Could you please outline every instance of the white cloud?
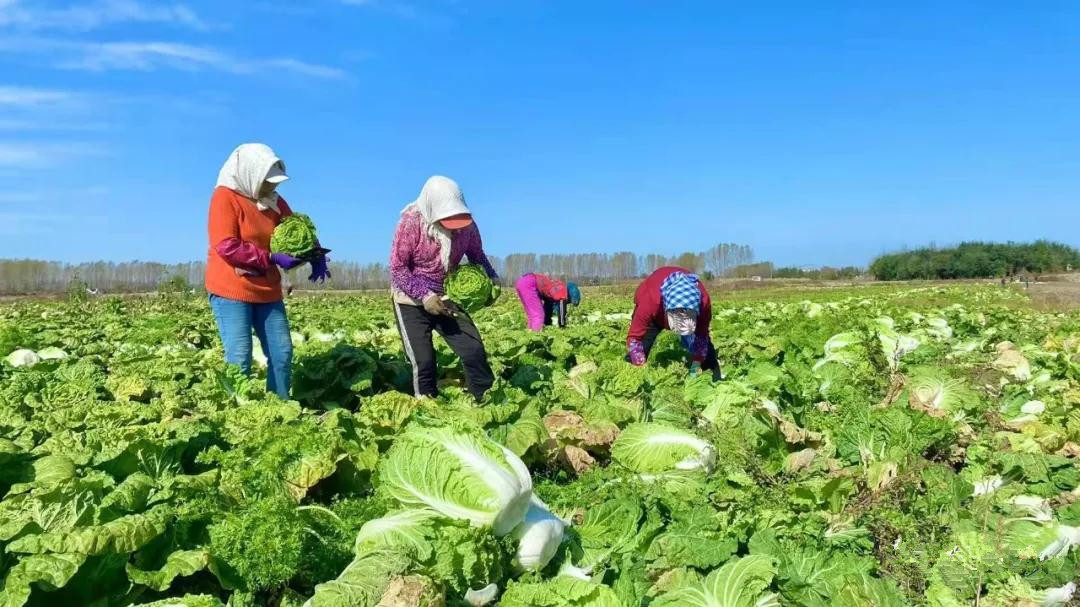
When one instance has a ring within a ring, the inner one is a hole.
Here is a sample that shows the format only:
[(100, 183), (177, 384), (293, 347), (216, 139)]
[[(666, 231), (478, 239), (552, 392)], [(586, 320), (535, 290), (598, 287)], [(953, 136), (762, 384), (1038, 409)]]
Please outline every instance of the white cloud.
[(119, 23), (155, 23), (175, 25), (198, 30), (208, 29), (208, 25), (187, 5), (176, 3), (149, 3), (136, 0), (100, 0), (75, 4), (62, 8), (52, 8), (33, 1), (0, 0), (0, 27), (14, 27), (30, 30), (56, 29), (74, 31), (88, 31)]
[(286, 58), (287, 59), (275, 59), (249, 64), (249, 68), (255, 68), (250, 71), (270, 71), (277, 69), (301, 75), (327, 79), (336, 79), (345, 77), (346, 73), (340, 69), (328, 66), (304, 62), (299, 60)]
[(8, 141), (0, 141), (0, 169), (21, 169), (44, 168), (61, 164), (75, 157), (98, 155), (104, 153), (103, 146), (82, 142), (62, 142), (50, 141), (46, 142)]
[[(400, 0), (339, 0), (343, 5), (362, 7), (393, 16), (401, 19), (426, 22), (439, 23), (446, 22), (446, 17), (421, 8), (417, 4)], [(446, 4), (453, 4), (451, 1)]]
[(344, 71), (335, 67), (312, 63), (293, 58), (245, 59), (212, 47), (161, 41), (89, 42), (37, 37), (8, 38), (0, 39), (0, 53), (43, 55), (55, 68), (90, 71), (152, 71), (163, 68), (196, 71), (208, 70), (236, 74), (256, 74), (264, 72), (285, 72), (303, 76), (328, 79), (338, 79), (347, 76)]
[(28, 234), (41, 234), (50, 233), (63, 229), (69, 229), (77, 224), (82, 229), (89, 225), (96, 226), (103, 226), (107, 224), (107, 218), (99, 214), (67, 213), (16, 212), (0, 212), (0, 235), (7, 236), (24, 236)]
[(68, 69), (80, 69), (92, 71), (123, 70), (140, 70), (147, 71), (162, 67), (172, 67), (180, 69), (199, 69), (207, 67), (223, 68), (228, 66), (228, 59), (215, 50), (181, 43), (157, 42), (107, 42), (103, 43), (80, 43), (72, 46), (71, 58), (59, 60), (57, 67)]
[(0, 86), (0, 107), (23, 107), (62, 103), (75, 100), (76, 94), (66, 91), (15, 86)]
[(101, 132), (110, 128), (106, 122), (63, 122), (44, 116), (39, 118), (31, 119), (7, 118), (0, 117), (0, 132), (29, 131), (49, 131), (53, 132), (64, 131), (88, 131)]

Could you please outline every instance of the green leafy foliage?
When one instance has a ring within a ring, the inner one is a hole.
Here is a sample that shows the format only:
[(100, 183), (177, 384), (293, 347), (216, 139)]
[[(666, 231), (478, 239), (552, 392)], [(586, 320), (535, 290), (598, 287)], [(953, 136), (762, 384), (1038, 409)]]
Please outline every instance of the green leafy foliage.
[(410, 397), (411, 373), (385, 296), (304, 298), (288, 302), (295, 352), (293, 401), (267, 394), (261, 368), (250, 375), (226, 365), (205, 299), (175, 297), (10, 303), (0, 306), (0, 358), (20, 349), (31, 353), (0, 363), (0, 605), (375, 607), (381, 604), (540, 606), (790, 605), (857, 607), (1069, 604), (1080, 559), (1080, 412), (1080, 313), (1035, 311), (1018, 294), (998, 287), (871, 287), (824, 292), (734, 293), (715, 298), (712, 334), (726, 377), (687, 377), (687, 355), (675, 335), (661, 334), (644, 368), (625, 363), (626, 294), (594, 293), (562, 331), (524, 332), (517, 302), (488, 300), (473, 314), (498, 379), (480, 404), (463, 389), (460, 360), (438, 341), (440, 396), (426, 400)]

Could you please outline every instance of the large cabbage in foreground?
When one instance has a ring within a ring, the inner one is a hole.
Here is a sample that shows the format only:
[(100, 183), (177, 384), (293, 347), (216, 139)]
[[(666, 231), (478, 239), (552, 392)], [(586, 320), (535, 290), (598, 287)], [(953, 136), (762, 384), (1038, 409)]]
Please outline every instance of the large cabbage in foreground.
[(407, 507), (429, 508), (451, 518), (466, 520), (477, 526), (490, 526), (498, 537), (505, 535), (524, 520), (532, 494), (532, 483), (528, 469), (514, 453), (480, 433), (451, 427), (428, 427), (414, 426), (397, 438), (382, 464), (381, 479), (383, 487), (396, 499)]
[(475, 264), (465, 264), (458, 267), (447, 275), (445, 283), (446, 294), (463, 309), (471, 313), (476, 311), (488, 305), (492, 300), (494, 285), (484, 269), (480, 266)]
[(274, 230), (271, 237), (271, 251), (275, 253), (282, 253), (296, 257), (301, 257), (311, 252), (316, 246), (317, 238), (315, 226), (310, 217), (304, 214), (294, 214), (284, 218)]

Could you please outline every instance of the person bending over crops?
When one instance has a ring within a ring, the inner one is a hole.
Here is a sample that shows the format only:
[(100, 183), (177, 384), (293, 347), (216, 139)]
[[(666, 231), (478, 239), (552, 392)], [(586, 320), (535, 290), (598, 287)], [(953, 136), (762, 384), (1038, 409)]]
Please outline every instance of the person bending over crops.
[[(260, 144), (244, 144), (234, 150), (222, 168), (210, 203), (208, 224), (209, 246), (205, 280), (205, 285), (228, 363), (240, 366), (246, 374), (251, 371), (253, 327), (267, 360), (267, 389), (287, 399), (290, 390), (292, 347), (289, 326), (284, 305), (279, 268), (292, 269), (305, 262), (286, 253), (271, 253), (271, 237), (276, 226), (292, 214), (290, 207), (276, 192), (277, 186), (288, 179), (284, 164), (268, 146)], [(311, 259), (311, 280), (315, 282), (329, 277), (325, 255)]]
[(708, 293), (696, 275), (681, 267), (662, 267), (650, 274), (637, 288), (634, 298), (635, 306), (627, 339), (628, 354), (627, 360), (637, 366), (644, 365), (660, 330), (671, 329), (681, 337), (683, 345), (691, 352), (691, 375), (696, 375), (703, 369), (713, 372), (714, 377), (719, 377), (720, 370), (716, 352), (710, 338), (711, 302)]
[(426, 182), (418, 198), (403, 209), (394, 237), (390, 258), (391, 285), (397, 321), (406, 354), (412, 366), (414, 394), (419, 397), (437, 395), (436, 355), (431, 332), (436, 330), (463, 362), (468, 390), (479, 401), (493, 383), (494, 378), (481, 337), (476, 327), (462, 307), (444, 295), (444, 282), (448, 273), (456, 268), (465, 255), (473, 263), (480, 265), (492, 280), (497, 280), (497, 274), (484, 253), (480, 234), (457, 183), (447, 177), (433, 176)]
[(534, 331), (541, 331), (543, 327), (552, 325), (552, 317), (554, 316), (560, 329), (566, 326), (568, 305), (580, 305), (580, 291), (574, 282), (565, 283), (543, 274), (529, 273), (519, 278), (515, 285), (517, 292), (525, 311), (528, 329)]

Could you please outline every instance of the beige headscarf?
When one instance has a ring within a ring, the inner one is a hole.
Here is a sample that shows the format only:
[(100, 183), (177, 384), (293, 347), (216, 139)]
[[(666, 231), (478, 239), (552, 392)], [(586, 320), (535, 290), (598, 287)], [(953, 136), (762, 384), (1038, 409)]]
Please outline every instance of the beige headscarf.
[(259, 191), (271, 170), (276, 164), (283, 176), (285, 169), (284, 163), (269, 146), (257, 143), (249, 143), (238, 146), (230, 155), (220, 171), (216, 185), (226, 187), (254, 201), (258, 209), (262, 211), (270, 209), (280, 213), (277, 192), (258, 199)]
[(470, 213), (461, 190), (457, 183), (451, 179), (441, 176), (432, 176), (427, 180), (418, 198), (403, 209), (402, 214), (415, 211), (421, 215), (427, 235), (439, 243), (441, 259), (444, 269), (448, 269), (451, 244), (451, 232), (443, 227), (438, 221), (457, 215)]

